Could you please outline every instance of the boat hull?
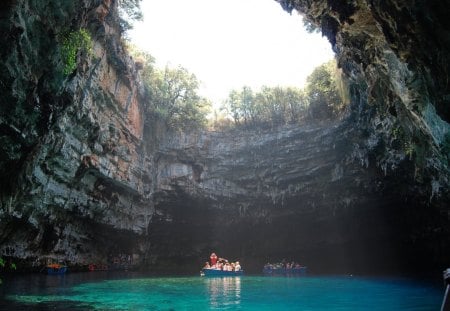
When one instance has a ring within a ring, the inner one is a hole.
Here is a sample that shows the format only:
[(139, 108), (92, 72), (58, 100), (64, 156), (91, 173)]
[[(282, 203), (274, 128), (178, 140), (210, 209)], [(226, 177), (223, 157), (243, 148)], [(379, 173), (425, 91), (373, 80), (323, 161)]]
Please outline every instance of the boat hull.
[(244, 273), (244, 271), (227, 271), (211, 269), (202, 269), (201, 274), (202, 276), (213, 277), (229, 277), (242, 276)]
[(109, 269), (110, 268), (106, 265), (101, 265), (91, 264), (88, 266), (88, 270), (92, 272), (93, 271), (108, 271)]
[(65, 267), (54, 268), (50, 267), (47, 267), (47, 271), (46, 271), (48, 275), (61, 275), (66, 273), (67, 271), (67, 267), (63, 266)]

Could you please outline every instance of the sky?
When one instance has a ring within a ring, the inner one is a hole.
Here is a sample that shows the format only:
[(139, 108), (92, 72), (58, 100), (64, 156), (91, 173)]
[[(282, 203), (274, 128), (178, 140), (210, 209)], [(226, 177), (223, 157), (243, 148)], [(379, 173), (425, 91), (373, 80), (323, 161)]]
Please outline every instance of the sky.
[(200, 93), (212, 100), (214, 104), (220, 104), (232, 89), (239, 89), (245, 85), (257, 90), (262, 86), (290, 86), (303, 87), (307, 77), (315, 67), (331, 59), (334, 55), (326, 38), (317, 33), (309, 35), (304, 28), (301, 16), (294, 12), (290, 14), (282, 10), (281, 6), (273, 0), (143, 0), (141, 6), (145, 21), (134, 23), (134, 29), (128, 33), (132, 41), (136, 46), (154, 56), (159, 67), (163, 68), (167, 64), (173, 67), (180, 65), (196, 75), (201, 84)]

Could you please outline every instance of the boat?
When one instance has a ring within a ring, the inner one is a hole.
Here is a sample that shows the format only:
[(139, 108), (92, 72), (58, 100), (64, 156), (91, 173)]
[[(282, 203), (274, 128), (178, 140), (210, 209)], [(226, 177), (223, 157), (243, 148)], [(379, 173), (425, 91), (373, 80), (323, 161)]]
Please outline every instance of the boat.
[(243, 270), (235, 271), (230, 271), (214, 269), (203, 268), (200, 273), (201, 276), (214, 277), (230, 277), (241, 276), (245, 273), (244, 272)]
[(89, 264), (88, 269), (90, 271), (108, 271), (109, 269), (110, 268), (106, 265)]
[(67, 271), (67, 266), (59, 264), (50, 264), (46, 266), (46, 273), (49, 275), (61, 275), (66, 273)]
[(263, 274), (268, 275), (306, 275), (307, 271), (307, 267), (302, 266), (300, 267), (289, 268), (279, 267), (264, 267), (263, 270)]

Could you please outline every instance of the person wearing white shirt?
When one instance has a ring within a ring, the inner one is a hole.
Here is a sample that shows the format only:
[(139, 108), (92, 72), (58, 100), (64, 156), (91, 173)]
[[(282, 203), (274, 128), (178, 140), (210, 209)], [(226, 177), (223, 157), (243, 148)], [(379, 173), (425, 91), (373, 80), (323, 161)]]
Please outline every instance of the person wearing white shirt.
[(237, 261), (235, 265), (235, 271), (240, 271), (241, 269), (240, 263)]

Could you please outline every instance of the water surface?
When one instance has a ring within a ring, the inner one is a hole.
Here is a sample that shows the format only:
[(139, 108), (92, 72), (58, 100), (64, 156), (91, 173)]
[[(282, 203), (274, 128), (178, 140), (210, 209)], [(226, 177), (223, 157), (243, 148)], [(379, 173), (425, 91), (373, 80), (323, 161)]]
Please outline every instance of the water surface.
[(40, 275), (20, 277), (6, 280), (1, 290), (2, 299), (0, 309), (39, 310), (259, 310), (426, 310), (439, 310), (444, 288), (427, 283), (395, 278), (327, 277), (274, 277), (250, 276), (221, 278), (181, 277), (144, 277), (132, 274), (121, 275), (95, 272), (89, 273), (70, 274), (63, 276), (50, 276)]

